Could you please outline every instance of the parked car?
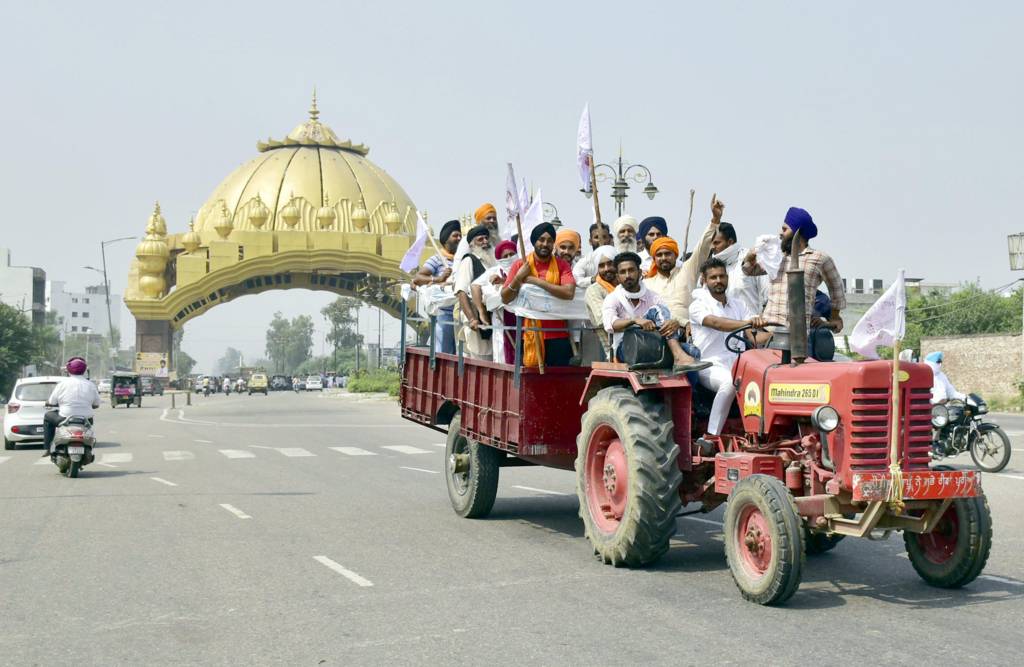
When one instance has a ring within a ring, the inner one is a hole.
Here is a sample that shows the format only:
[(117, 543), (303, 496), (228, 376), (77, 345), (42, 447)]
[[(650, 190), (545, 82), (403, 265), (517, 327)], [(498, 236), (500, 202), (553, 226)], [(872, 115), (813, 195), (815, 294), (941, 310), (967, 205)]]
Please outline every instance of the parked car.
[(275, 391), (283, 391), (291, 389), (291, 378), (287, 376), (278, 374), (271, 377), (269, 387), (270, 390)]
[(305, 383), (305, 387), (306, 391), (318, 390), (321, 391), (323, 390), (323, 383), (322, 378), (318, 375), (311, 375), (307, 377)]
[(12, 450), (19, 444), (41, 444), (43, 440), (43, 418), (46, 411), (45, 404), (56, 385), (62, 378), (57, 376), (38, 376), (40, 377), (22, 378), (17, 380), (5, 412), (3, 428), (5, 450)]
[(164, 396), (164, 386), (162, 380), (149, 376), (141, 376), (141, 391), (142, 395), (155, 395)]
[(111, 389), (111, 383), (110, 379), (100, 379), (97, 383), (97, 387), (98, 391), (102, 394), (109, 394)]

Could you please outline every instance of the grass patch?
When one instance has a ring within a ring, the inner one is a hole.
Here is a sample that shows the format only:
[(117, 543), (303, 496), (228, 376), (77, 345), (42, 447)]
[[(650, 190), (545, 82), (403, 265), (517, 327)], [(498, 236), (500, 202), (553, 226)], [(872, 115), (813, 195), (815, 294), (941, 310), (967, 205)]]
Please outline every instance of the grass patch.
[(385, 371), (377, 370), (350, 379), (347, 385), (348, 391), (355, 393), (386, 393), (392, 396), (399, 396), (400, 377), (397, 371)]

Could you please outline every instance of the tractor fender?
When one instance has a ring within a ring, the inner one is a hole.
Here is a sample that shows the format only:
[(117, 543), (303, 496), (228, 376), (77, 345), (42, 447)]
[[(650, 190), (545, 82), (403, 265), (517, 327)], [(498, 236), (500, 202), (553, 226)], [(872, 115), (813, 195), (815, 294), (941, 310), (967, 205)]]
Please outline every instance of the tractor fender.
[(601, 369), (595, 368), (588, 377), (580, 399), (580, 405), (585, 406), (594, 395), (600, 390), (610, 386), (627, 386), (636, 394), (647, 391), (656, 390), (669, 390), (681, 388), (687, 388), (691, 386), (685, 375), (661, 375), (648, 371), (634, 371), (614, 369)]

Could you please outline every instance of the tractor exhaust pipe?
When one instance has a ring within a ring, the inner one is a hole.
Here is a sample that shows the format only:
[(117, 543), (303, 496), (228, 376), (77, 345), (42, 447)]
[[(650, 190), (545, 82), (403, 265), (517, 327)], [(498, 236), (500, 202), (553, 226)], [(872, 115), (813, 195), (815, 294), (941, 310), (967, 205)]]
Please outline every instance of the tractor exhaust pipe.
[(802, 364), (807, 357), (808, 341), (808, 336), (805, 291), (805, 277), (799, 261), (799, 248), (800, 234), (798, 230), (794, 235), (791, 248), (791, 259), (790, 268), (786, 270), (788, 307), (789, 339), (789, 349), (791, 361), (794, 365)]

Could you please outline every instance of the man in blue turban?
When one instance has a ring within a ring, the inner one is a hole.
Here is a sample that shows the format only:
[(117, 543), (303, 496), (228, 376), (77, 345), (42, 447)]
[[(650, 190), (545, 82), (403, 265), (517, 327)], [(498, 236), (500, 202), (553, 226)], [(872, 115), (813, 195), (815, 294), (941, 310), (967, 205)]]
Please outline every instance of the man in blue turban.
[(642, 220), (638, 228), (637, 234), (639, 254), (641, 261), (641, 273), (645, 274), (651, 266), (653, 260), (650, 254), (649, 249), (655, 240), (668, 235), (667, 224), (666, 220), (662, 217), (658, 216), (651, 216)]
[[(832, 259), (826, 252), (808, 246), (808, 241), (817, 237), (818, 229), (810, 213), (803, 208), (790, 207), (785, 215), (779, 236), (784, 257), (781, 270), (769, 286), (768, 301), (762, 316), (767, 321), (784, 325), (788, 328), (799, 325), (788, 322), (788, 294), (786, 272), (790, 265), (793, 254), (797, 254), (805, 280), (805, 310), (808, 319), (802, 326), (810, 328), (819, 328), (820, 319), (813, 313), (818, 288), (822, 283), (826, 283), (831, 301), (831, 311), (820, 327), (839, 333), (844, 325), (840, 311), (846, 307), (845, 291), (841, 276)], [(744, 260), (742, 271), (747, 275), (762, 275), (766, 272), (757, 264), (755, 251), (751, 251)]]

